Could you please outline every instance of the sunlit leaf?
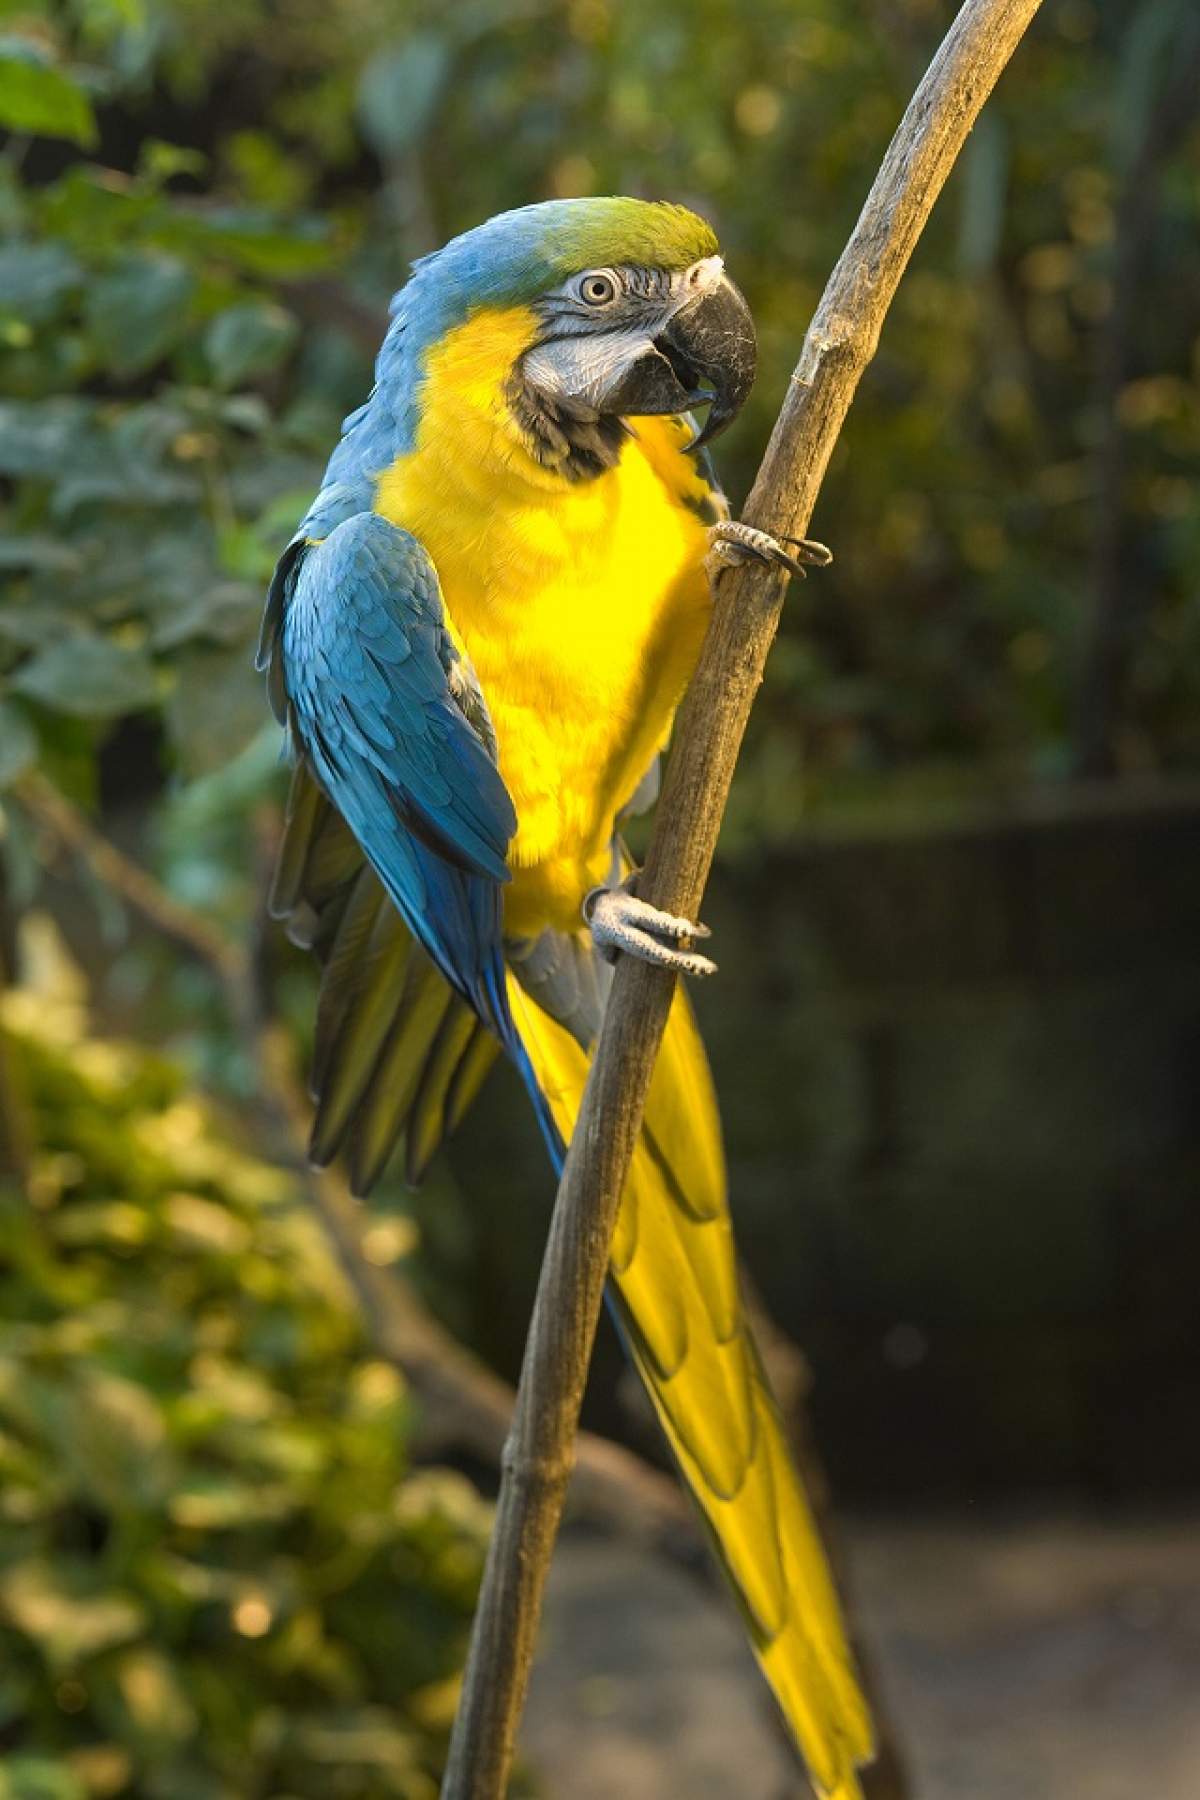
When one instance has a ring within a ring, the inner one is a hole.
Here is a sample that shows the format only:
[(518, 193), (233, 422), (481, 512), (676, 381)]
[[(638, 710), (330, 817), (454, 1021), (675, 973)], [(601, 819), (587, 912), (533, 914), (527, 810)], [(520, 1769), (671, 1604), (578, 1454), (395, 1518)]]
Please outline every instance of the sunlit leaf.
[(229, 1530), (281, 1519), (294, 1509), (299, 1499), (282, 1483), (250, 1483), (199, 1474), (178, 1487), (168, 1501), (170, 1516), (179, 1525), (193, 1531)]
[(0, 40), (0, 125), (9, 130), (39, 136), (67, 139), (89, 149), (97, 142), (96, 122), (89, 97), (68, 75), (43, 60), (39, 49), (29, 41), (9, 36)]
[(138, 173), (154, 186), (162, 185), (181, 175), (202, 176), (208, 168), (209, 158), (202, 152), (190, 147), (167, 142), (157, 138), (150, 138), (143, 143), (138, 159)]
[(111, 1726), (120, 1737), (135, 1740), (151, 1757), (162, 1757), (189, 1738), (197, 1726), (197, 1715), (185, 1692), (183, 1679), (162, 1650), (143, 1645), (122, 1652), (109, 1671), (119, 1710), (107, 1706)]
[(144, 1626), (144, 1611), (129, 1595), (97, 1589), (93, 1569), (81, 1559), (61, 1556), (53, 1562), (30, 1560), (19, 1562), (0, 1572), (0, 1615), (37, 1645), (47, 1662), (54, 1668), (69, 1668), (105, 1649), (133, 1638)]
[(89, 1789), (77, 1770), (63, 1761), (31, 1754), (19, 1754), (6, 1757), (0, 1769), (0, 1800), (89, 1800)]

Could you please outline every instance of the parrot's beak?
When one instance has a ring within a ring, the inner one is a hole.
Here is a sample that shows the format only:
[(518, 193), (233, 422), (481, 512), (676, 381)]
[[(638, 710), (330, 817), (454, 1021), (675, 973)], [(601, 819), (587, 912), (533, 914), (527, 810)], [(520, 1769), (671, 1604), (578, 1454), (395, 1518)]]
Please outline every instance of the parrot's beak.
[(690, 447), (695, 450), (712, 441), (737, 415), (752, 389), (756, 371), (756, 337), (750, 309), (737, 286), (723, 272), (716, 284), (678, 310), (654, 343), (669, 363), (681, 387), (689, 391), (692, 405), (711, 400), (707, 420)]

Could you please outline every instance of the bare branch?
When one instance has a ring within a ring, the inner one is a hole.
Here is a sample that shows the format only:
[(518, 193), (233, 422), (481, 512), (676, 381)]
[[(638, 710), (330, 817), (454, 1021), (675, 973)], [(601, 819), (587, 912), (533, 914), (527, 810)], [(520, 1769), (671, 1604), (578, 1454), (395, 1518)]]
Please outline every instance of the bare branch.
[(242, 984), (247, 979), (248, 963), (243, 951), (200, 913), (175, 899), (151, 874), (113, 845), (61, 791), (41, 773), (34, 771), (22, 776), (14, 790), (27, 811), (63, 848), (79, 857), (100, 881), (157, 930), (183, 946), (213, 969), (223, 984)]
[[(555, 1205), (526, 1350), (497, 1513), (442, 1792), (443, 1800), (503, 1800), (528, 1681), (546, 1576), (569, 1479), (579, 1412), (604, 1285), (613, 1230), (674, 988), (671, 974), (625, 957), (620, 963)], [(824, 292), (746, 509), (748, 522), (779, 534), (804, 535), (835, 442), (907, 262), (972, 125), (1037, 8), (1040, 0), (967, 0), (904, 114), (853, 234)], [(782, 609), (783, 581), (765, 569), (750, 565), (722, 575), (702, 656), (680, 713), (640, 892), (657, 907), (697, 918), (741, 739)]]

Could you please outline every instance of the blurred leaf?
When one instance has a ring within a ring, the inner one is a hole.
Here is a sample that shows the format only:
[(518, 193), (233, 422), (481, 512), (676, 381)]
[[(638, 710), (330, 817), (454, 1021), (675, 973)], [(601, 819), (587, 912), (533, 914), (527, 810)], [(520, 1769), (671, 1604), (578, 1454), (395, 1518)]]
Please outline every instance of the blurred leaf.
[(49, 706), (80, 717), (110, 718), (154, 704), (160, 684), (153, 663), (141, 651), (100, 636), (78, 634), (51, 644), (22, 666), (11, 679), (11, 687)]
[(379, 51), (367, 64), (360, 79), (357, 101), (358, 115), (368, 141), (384, 161), (395, 161), (425, 134), (448, 77), (451, 59), (447, 40), (429, 31), (412, 33), (399, 47)]
[(304, 203), (312, 184), (312, 172), (307, 163), (299, 160), (291, 146), (283, 146), (265, 130), (243, 130), (233, 134), (226, 144), (226, 157), (239, 191), (251, 202), (294, 212)]
[(166, 1456), (166, 1428), (162, 1413), (145, 1387), (97, 1366), (85, 1372), (63, 1417), (64, 1434), (63, 1453), (77, 1473), (83, 1489), (97, 1503), (113, 1509), (147, 1507), (167, 1490), (169, 1462)]
[(93, 1569), (80, 1559), (60, 1556), (52, 1563), (34, 1560), (17, 1563), (0, 1573), (0, 1612), (34, 1643), (53, 1670), (69, 1670), (99, 1652), (126, 1641), (141, 1631), (146, 1620), (142, 1608), (127, 1594), (97, 1590)]
[(187, 307), (195, 282), (191, 271), (179, 259), (160, 254), (143, 253), (125, 258), (108, 274), (89, 283), (85, 303), (85, 320), (104, 362), (118, 375), (132, 375), (155, 364), (177, 340), (185, 327)]
[[(203, 493), (202, 478), (194, 458), (184, 461), (176, 454), (181, 447), (190, 448), (188, 413), (179, 406), (166, 401), (149, 401), (117, 410), (97, 424), (93, 440), (68, 447), (52, 501), (53, 512), (63, 519), (81, 507), (112, 501), (142, 508), (193, 505)], [(144, 557), (137, 535), (129, 535), (128, 522), (120, 537), (127, 557)], [(93, 574), (97, 583), (105, 578), (103, 567)]]
[(294, 317), (282, 307), (265, 301), (251, 301), (223, 310), (212, 322), (205, 336), (205, 349), (220, 386), (227, 389), (235, 387), (250, 377), (263, 374), (278, 366), (295, 342), (298, 329)]
[(172, 740), (185, 771), (192, 777), (210, 773), (241, 753), (263, 729), (264, 690), (262, 677), (254, 668), (248, 634), (228, 650), (191, 649), (178, 658), (178, 681), (167, 702), (167, 720)]
[(206, 154), (191, 147), (171, 143), (151, 137), (143, 143), (138, 159), (138, 173), (153, 186), (160, 186), (181, 175), (200, 177), (207, 171), (210, 159)]
[[(0, 1691), (0, 1723), (9, 1742), (44, 1742), (46, 1708), (63, 1758), (94, 1800), (128, 1791), (162, 1800), (226, 1800), (232, 1790), (321, 1800), (331, 1782), (363, 1800), (433, 1800), (446, 1724), (433, 1708), (408, 1716), (408, 1695), (451, 1682), (460, 1666), (489, 1517), (462, 1479), (425, 1471), (410, 1492), (404, 1452), (409, 1410), (396, 1374), (365, 1355), (352, 1301), (288, 1174), (248, 1157), (174, 1067), (142, 1050), (86, 1037), (79, 973), (49, 923), (29, 938), (23, 963), (39, 986), (5, 993), (5, 1034), (35, 1109), (37, 1206), (0, 1199), (0, 1628), (11, 1678)], [(218, 811), (259, 806), (266, 763), (242, 795), (224, 770), (209, 786)]]
[(37, 534), (22, 536), (14, 534), (0, 540), (0, 570), (31, 569), (72, 576), (81, 572), (82, 560), (77, 550), (55, 537)]
[(265, 278), (288, 279), (318, 272), (332, 261), (334, 248), (326, 223), (316, 217), (303, 217), (282, 221), (267, 209), (217, 206), (201, 211), (177, 207), (154, 222), (154, 237), (163, 245), (192, 255), (206, 254), (228, 258), (238, 270)]
[(123, 1653), (114, 1663), (111, 1671), (114, 1693), (106, 1705), (102, 1697), (99, 1705), (114, 1736), (138, 1743), (143, 1752), (157, 1761), (190, 1737), (197, 1727), (196, 1712), (186, 1696), (181, 1676), (160, 1649), (138, 1646)]
[(301, 1720), (294, 1726), (297, 1748), (306, 1759), (333, 1769), (359, 1764), (375, 1765), (401, 1775), (417, 1769), (415, 1754), (417, 1746), (411, 1733), (404, 1730), (382, 1709), (363, 1709), (343, 1714)]
[(262, 610), (262, 588), (245, 582), (227, 581), (198, 586), (188, 595), (163, 609), (161, 620), (153, 629), (152, 642), (157, 651), (172, 651), (197, 638), (241, 647), (243, 660), (249, 662), (249, 645)]
[(45, 62), (39, 49), (28, 40), (7, 36), (0, 40), (0, 126), (12, 131), (69, 140), (90, 149), (97, 141), (97, 128), (90, 100), (69, 76)]
[(170, 1496), (168, 1506), (171, 1518), (179, 1525), (193, 1531), (203, 1532), (242, 1529), (246, 1526), (279, 1520), (293, 1510), (298, 1501), (284, 1484), (259, 1482), (254, 1484), (213, 1476), (196, 1475), (178, 1487)]
[(78, 455), (89, 444), (94, 409), (91, 403), (73, 396), (63, 396), (39, 402), (0, 401), (0, 472), (15, 476), (56, 477), (68, 461)]
[(35, 762), (38, 750), (37, 736), (29, 720), (22, 710), (6, 700), (0, 700), (0, 791), (10, 785)]
[(14, 243), (0, 248), (0, 314), (7, 314), (31, 324), (43, 324), (57, 314), (65, 298), (83, 284), (84, 273), (77, 260), (65, 246), (52, 242), (39, 243)]
[(48, 234), (67, 243), (91, 260), (116, 253), (149, 236), (169, 216), (164, 199), (150, 188), (138, 188), (128, 181), (92, 165), (76, 163), (46, 190), (40, 201), (41, 224)]
[(61, 1762), (34, 1755), (17, 1754), (7, 1757), (0, 1769), (0, 1800), (88, 1800), (88, 1789), (77, 1773)]

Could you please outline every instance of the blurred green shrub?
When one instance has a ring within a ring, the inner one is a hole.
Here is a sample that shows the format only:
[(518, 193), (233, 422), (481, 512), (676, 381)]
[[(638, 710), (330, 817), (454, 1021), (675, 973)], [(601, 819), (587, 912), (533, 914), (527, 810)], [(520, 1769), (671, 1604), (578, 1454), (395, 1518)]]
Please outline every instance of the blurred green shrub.
[(243, 1800), (252, 1795), (433, 1800), (488, 1524), (487, 1508), (457, 1474), (407, 1467), (409, 1403), (401, 1377), (366, 1351), (349, 1294), (287, 1176), (246, 1154), (170, 1063), (132, 1046), (89, 1038), (75, 1006), (16, 991), (5, 997), (2, 1026), (33, 1128), (28, 1197), (0, 1188), (0, 1789), (3, 1800), (72, 1800), (134, 1793), (158, 1800)]

